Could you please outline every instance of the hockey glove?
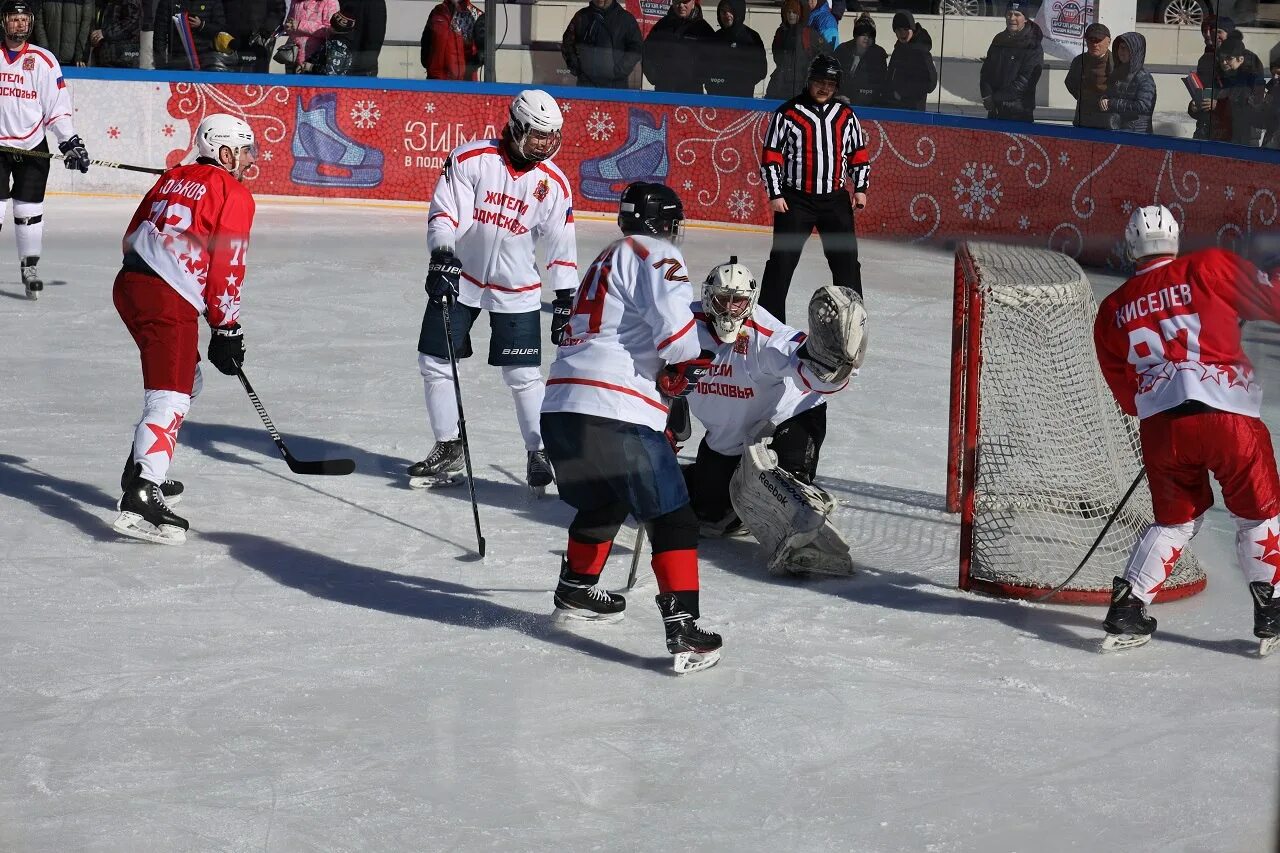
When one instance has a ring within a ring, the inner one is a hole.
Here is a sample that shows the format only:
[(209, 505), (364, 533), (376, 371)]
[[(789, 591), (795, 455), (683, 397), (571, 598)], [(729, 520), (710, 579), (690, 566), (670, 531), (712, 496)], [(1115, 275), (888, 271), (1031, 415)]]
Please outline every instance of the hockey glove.
[(565, 329), (571, 316), (573, 305), (574, 291), (568, 289), (556, 290), (556, 296), (552, 303), (551, 342), (557, 346), (561, 344), (565, 337)]
[(89, 155), (82, 141), (78, 135), (73, 135), (72, 137), (59, 144), (59, 150), (64, 156), (64, 164), (67, 169), (77, 169), (83, 173), (87, 173), (90, 163)]
[(462, 271), (461, 263), (450, 248), (441, 248), (432, 252), (425, 287), (432, 305), (438, 305), (446, 299), (451, 303), (459, 294), (459, 281)]
[(212, 327), (207, 359), (224, 375), (235, 375), (244, 361), (245, 355), (245, 347), (242, 328), (236, 323), (226, 327)]
[(658, 389), (664, 396), (675, 398), (687, 396), (695, 390), (699, 381), (710, 369), (714, 354), (704, 349), (698, 357), (685, 362), (666, 366), (658, 373)]

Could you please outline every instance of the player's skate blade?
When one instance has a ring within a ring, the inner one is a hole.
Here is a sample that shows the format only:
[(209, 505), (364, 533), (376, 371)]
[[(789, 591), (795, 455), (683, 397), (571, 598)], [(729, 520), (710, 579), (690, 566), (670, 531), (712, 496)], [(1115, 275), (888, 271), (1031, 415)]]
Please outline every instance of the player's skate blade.
[(1259, 657), (1266, 657), (1280, 647), (1280, 636), (1275, 637), (1261, 638), (1259, 646)]
[(677, 674), (687, 674), (707, 669), (716, 665), (721, 660), (721, 654), (719, 650), (701, 653), (695, 652), (680, 652), (674, 656), (674, 669)]
[(611, 624), (623, 621), (626, 612), (608, 613), (601, 614), (580, 608), (565, 608), (555, 607), (552, 616), (553, 625), (562, 626), (589, 624)]
[(132, 512), (122, 511), (113, 524), (113, 529), (120, 534), (133, 538), (159, 544), (174, 545), (186, 543), (186, 531), (179, 527), (167, 524), (162, 524), (157, 527), (146, 521), (141, 515)]
[(1139, 647), (1148, 643), (1151, 638), (1151, 634), (1109, 634), (1102, 640), (1100, 648), (1103, 652), (1124, 650)]
[(465, 474), (457, 473), (448, 473), (410, 478), (409, 485), (411, 489), (424, 489), (447, 488), (461, 485), (466, 482)]

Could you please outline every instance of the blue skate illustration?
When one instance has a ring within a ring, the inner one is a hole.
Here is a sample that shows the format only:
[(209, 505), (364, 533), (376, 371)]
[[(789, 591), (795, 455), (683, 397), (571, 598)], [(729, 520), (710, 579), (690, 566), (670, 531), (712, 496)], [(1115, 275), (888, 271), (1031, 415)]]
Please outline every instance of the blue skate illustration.
[(580, 195), (592, 200), (614, 202), (626, 186), (635, 181), (661, 182), (669, 173), (669, 162), (667, 148), (667, 120), (664, 115), (660, 126), (656, 124), (652, 115), (646, 111), (634, 107), (629, 110), (628, 137), (625, 143), (615, 151), (583, 162), (580, 168)]
[(301, 95), (297, 100), (295, 129), (291, 147), (294, 162), (290, 179), (301, 185), (327, 187), (371, 188), (379, 185), (383, 178), (383, 155), (381, 151), (353, 140), (339, 129), (336, 122), (336, 92), (325, 92), (315, 96), (307, 108), (303, 107)]

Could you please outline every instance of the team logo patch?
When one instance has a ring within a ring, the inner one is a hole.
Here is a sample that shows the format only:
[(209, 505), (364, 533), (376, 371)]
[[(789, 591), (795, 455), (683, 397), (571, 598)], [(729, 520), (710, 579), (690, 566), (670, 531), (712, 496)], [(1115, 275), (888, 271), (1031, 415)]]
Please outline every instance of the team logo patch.
[(734, 353), (741, 355), (746, 355), (748, 350), (748, 334), (744, 331), (740, 331), (738, 336), (734, 344)]
[(549, 192), (549, 186), (548, 181), (544, 178), (539, 183), (532, 194), (539, 203), (545, 200)]
[(28, 56), (24, 58), (22, 69), (25, 71), (33, 71), (35, 67), (34, 58), (33, 56)]

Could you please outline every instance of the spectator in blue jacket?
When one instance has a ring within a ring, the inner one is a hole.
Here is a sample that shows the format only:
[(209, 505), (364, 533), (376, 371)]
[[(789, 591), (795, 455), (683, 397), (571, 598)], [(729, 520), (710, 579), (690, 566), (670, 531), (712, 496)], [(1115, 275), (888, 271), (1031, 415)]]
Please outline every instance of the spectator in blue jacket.
[(826, 47), (818, 47), (818, 53), (833, 53), (839, 43), (839, 33), (837, 21), (826, 0), (806, 0), (809, 9), (808, 20), (808, 25), (818, 33), (822, 40), (826, 42)]

